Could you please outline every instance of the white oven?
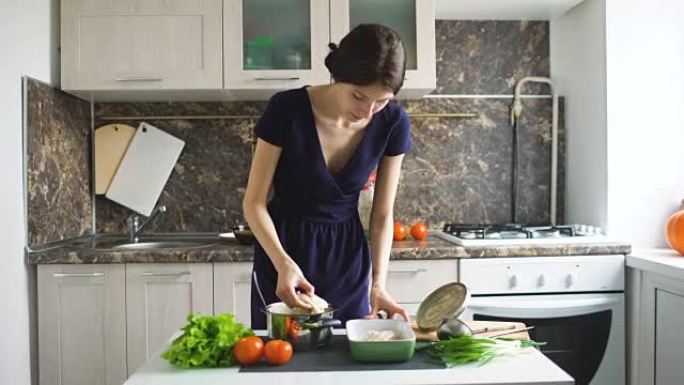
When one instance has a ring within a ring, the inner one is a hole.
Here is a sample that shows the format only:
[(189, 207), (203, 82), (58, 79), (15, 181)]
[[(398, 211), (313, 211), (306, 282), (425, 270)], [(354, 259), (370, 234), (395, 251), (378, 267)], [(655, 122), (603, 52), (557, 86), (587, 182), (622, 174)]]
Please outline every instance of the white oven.
[(602, 255), (597, 256), (562, 257), (476, 258), (460, 260), (459, 279), (471, 289), (472, 299), (462, 319), (511, 321), (522, 322), (535, 328), (529, 331), (532, 340), (546, 342), (541, 351), (576, 380), (576, 385), (625, 385), (624, 272), (624, 255)]

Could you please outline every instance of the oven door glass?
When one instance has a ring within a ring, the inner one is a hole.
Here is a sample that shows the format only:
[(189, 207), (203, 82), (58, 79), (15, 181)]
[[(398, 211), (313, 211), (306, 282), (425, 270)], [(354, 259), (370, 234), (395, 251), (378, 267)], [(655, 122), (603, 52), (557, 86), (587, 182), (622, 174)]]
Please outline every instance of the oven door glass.
[(529, 332), (531, 339), (540, 342), (547, 342), (541, 349), (543, 353), (575, 379), (577, 385), (588, 385), (596, 373), (603, 359), (610, 334), (612, 310), (604, 310), (599, 312), (574, 316), (553, 318), (517, 318), (491, 316), (474, 313), (472, 315), (474, 320), (522, 322), (529, 326), (535, 326)]

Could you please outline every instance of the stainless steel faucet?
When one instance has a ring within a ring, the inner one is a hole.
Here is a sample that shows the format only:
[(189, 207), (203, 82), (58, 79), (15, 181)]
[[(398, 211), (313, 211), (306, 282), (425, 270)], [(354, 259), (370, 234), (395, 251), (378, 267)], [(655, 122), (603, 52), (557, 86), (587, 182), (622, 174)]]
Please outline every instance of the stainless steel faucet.
[(141, 215), (134, 214), (128, 217), (127, 220), (129, 239), (131, 242), (138, 243), (140, 235), (146, 226), (151, 222), (161, 213), (166, 212), (166, 206), (161, 205), (155, 208), (147, 219), (141, 222)]

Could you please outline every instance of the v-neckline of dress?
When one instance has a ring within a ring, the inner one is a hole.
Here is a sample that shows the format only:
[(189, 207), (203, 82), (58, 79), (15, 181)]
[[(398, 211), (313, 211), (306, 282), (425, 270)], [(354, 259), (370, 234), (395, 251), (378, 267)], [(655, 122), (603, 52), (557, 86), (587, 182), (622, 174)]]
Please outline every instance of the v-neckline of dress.
[(361, 139), (352, 153), (338, 172), (334, 173), (330, 170), (326, 161), (316, 124), (311, 98), (306, 86), (302, 88), (305, 95), (306, 101), (307, 101), (310, 124), (317, 149), (318, 157), (321, 164), (327, 175), (337, 184), (337, 180), (347, 172), (351, 165), (356, 159), (361, 148), (365, 143), (371, 126), (374, 121), (376, 115), (372, 116), (365, 128)]

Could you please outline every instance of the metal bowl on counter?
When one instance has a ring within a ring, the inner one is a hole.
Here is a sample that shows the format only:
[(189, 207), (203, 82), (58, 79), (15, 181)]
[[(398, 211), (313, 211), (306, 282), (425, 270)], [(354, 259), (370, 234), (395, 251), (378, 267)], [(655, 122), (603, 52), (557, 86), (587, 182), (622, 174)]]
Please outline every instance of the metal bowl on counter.
[(281, 302), (276, 302), (267, 306), (265, 310), (267, 321), (267, 332), (269, 338), (285, 340), (289, 341), (293, 346), (295, 351), (302, 350), (314, 350), (320, 347), (327, 345), (332, 335), (332, 329), (336, 326), (341, 326), (341, 321), (333, 318), (334, 310), (330, 307), (326, 308), (323, 312), (311, 314), (293, 314), (282, 310), (287, 309), (287, 305)]
[(240, 244), (247, 245), (253, 245), (255, 242), (255, 238), (251, 230), (250, 230), (249, 226), (245, 225), (237, 225), (232, 228), (233, 233), (235, 237)]
[(233, 227), (231, 232), (228, 232), (219, 234), (219, 238), (223, 240), (232, 241), (234, 240), (243, 245), (253, 245), (256, 241), (255, 237), (250, 229), (248, 225), (238, 225)]

